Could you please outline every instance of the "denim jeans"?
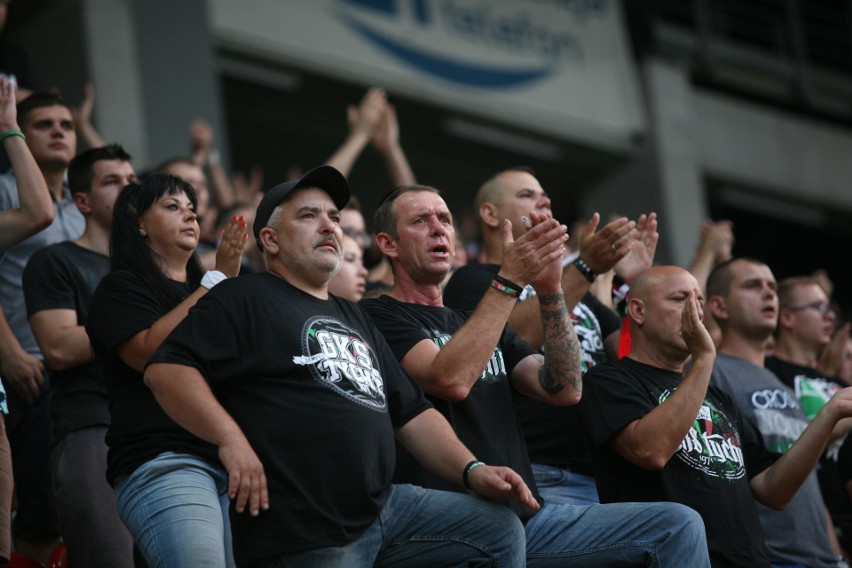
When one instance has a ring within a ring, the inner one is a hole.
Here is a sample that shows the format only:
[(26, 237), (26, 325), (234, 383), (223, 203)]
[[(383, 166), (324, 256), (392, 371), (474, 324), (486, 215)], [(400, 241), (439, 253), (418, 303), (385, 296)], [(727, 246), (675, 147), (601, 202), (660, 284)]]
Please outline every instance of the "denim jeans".
[(356, 540), (346, 546), (318, 549), (283, 557), (277, 557), (253, 564), (251, 568), (319, 568), (372, 566), (381, 567), (427, 568), (448, 567), (492, 567), (515, 568), (524, 566), (524, 529), (518, 518), (508, 507), (464, 494), (425, 489), (410, 485), (393, 485), (390, 490), (387, 502), (375, 522)]
[(539, 464), (531, 464), (533, 475), (540, 494), (547, 503), (558, 505), (559, 504), (587, 505), (600, 503), (594, 478), (558, 467)]
[(116, 495), (119, 515), (130, 531), (150, 568), (181, 568), (189, 566), (203, 566), (207, 568), (230, 568), (235, 566), (232, 553), (230, 523), (228, 519), (229, 499), (227, 493), (227, 476), (224, 471), (193, 455), (166, 452), (141, 466), (130, 475), (121, 477), (116, 481)]
[(526, 524), (527, 544), (527, 566), (532, 567), (602, 567), (632, 566), (710, 568), (704, 523), (695, 511), (683, 505), (674, 503), (616, 503), (584, 506), (568, 505), (546, 505)]

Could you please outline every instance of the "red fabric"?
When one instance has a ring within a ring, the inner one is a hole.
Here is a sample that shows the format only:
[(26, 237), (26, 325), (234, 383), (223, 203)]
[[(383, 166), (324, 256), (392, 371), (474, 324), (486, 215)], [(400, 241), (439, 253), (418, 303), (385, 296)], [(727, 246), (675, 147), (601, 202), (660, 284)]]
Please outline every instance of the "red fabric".
[(631, 349), (632, 342), (629, 325), (629, 317), (625, 316), (622, 321), (621, 331), (618, 350), (618, 358), (620, 359), (628, 355)]

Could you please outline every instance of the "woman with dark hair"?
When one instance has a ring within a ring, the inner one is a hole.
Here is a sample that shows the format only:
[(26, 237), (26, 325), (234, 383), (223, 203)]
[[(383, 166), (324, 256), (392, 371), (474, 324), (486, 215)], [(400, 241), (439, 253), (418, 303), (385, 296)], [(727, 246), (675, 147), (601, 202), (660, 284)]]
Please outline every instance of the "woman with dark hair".
[(234, 217), (225, 231), (216, 256), (216, 270), (203, 273), (195, 253), (199, 238), (195, 191), (178, 177), (155, 173), (139, 184), (130, 184), (124, 188), (115, 202), (110, 248), (112, 272), (103, 279), (93, 299), (87, 327), (95, 355), (109, 392), (111, 423), (106, 438), (109, 447), (107, 478), (116, 491), (118, 510), (150, 567), (217, 567), (234, 566), (228, 518), (228, 478), (218, 459), (217, 448), (182, 429), (165, 414), (143, 381), (144, 367), (157, 348), (185, 316), (190, 308), (216, 283), (238, 274), (241, 254), (247, 241), (246, 224), (242, 218)]

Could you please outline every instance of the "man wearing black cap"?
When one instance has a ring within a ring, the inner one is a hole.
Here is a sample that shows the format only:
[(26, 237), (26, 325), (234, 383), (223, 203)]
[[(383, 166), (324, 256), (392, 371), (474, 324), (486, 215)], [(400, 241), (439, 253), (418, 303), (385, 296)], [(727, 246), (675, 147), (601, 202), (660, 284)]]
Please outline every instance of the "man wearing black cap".
[[(519, 567), (524, 559), (524, 528), (508, 508), (470, 496), (390, 484), (395, 462), (394, 436), (435, 473), (482, 496), (495, 499), (516, 499), (530, 507), (538, 507), (529, 489), (512, 469), (482, 465), (458, 440), (443, 417), (426, 402), (420, 389), (399, 367), (382, 337), (359, 306), (328, 294), (327, 284), (341, 263), (340, 211), (349, 199), (348, 183), (338, 171), (326, 165), (308, 172), (302, 179), (277, 186), (268, 192), (257, 209), (254, 234), (268, 264), (268, 272), (226, 280), (205, 296), (152, 358), (144, 379), (167, 412), (183, 426), (217, 445), (239, 508), (248, 500), (250, 516), (232, 514), (235, 559), (240, 566), (370, 566), (374, 564), (408, 566), (461, 565), (468, 562)], [(246, 468), (257, 452), (263, 470)]]

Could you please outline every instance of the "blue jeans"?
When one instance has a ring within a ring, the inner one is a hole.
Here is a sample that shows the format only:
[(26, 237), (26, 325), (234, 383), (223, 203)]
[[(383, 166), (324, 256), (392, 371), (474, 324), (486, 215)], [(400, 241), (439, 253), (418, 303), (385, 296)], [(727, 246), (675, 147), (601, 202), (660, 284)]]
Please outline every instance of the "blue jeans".
[(165, 452), (136, 469), (131, 475), (120, 477), (116, 483), (116, 499), (120, 517), (130, 531), (150, 568), (181, 568), (189, 566), (201, 566), (215, 568), (234, 567), (228, 514), (227, 475), (223, 470), (193, 455)]
[(558, 467), (532, 463), (531, 466), (535, 481), (540, 494), (547, 503), (554, 504), (590, 505), (600, 503), (594, 478)]
[(565, 505), (546, 505), (526, 524), (527, 544), (527, 566), (532, 567), (600, 567), (635, 566), (709, 568), (710, 564), (703, 521), (695, 511), (683, 505), (674, 503), (616, 503), (585, 506)]
[(407, 568), (462, 567), (491, 567), (516, 568), (524, 565), (524, 529), (518, 518), (508, 507), (463, 494), (426, 489), (411, 485), (392, 485), (387, 502), (374, 523), (356, 540), (345, 546), (318, 549), (292, 555), (273, 558), (253, 564), (251, 568), (319, 568), (371, 566), (382, 567), (398, 566)]

